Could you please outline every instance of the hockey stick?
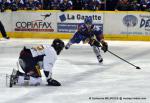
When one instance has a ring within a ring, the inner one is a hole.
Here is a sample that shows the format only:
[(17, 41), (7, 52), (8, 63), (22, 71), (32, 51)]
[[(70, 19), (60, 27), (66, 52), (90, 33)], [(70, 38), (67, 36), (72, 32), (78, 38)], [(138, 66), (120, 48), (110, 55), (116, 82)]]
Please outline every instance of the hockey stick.
[[(137, 68), (135, 69), (142, 69), (140, 67), (135, 65), (124, 59), (112, 52), (108, 50), (107, 50), (109, 53), (115, 56), (129, 64), (135, 67)], [(88, 44), (96, 45), (94, 46), (101, 47), (102, 50), (103, 45), (96, 40), (95, 39), (91, 39), (90, 43)], [(104, 52), (106, 52), (105, 50)]]
[(108, 50), (109, 53), (115, 56), (129, 64), (135, 67), (137, 68), (135, 69), (142, 69), (140, 67), (133, 64), (124, 59), (119, 56)]

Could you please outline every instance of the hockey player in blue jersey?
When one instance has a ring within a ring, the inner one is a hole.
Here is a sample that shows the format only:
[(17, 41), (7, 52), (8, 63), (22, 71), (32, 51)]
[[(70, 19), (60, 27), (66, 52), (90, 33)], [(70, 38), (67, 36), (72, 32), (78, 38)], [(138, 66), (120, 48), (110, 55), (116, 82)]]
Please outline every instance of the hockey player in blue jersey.
[(76, 31), (74, 35), (66, 45), (65, 48), (68, 49), (69, 49), (72, 44), (79, 43), (82, 41), (84, 43), (88, 43), (92, 46), (93, 50), (96, 55), (99, 62), (99, 63), (103, 62), (103, 59), (100, 53), (100, 51), (99, 47), (101, 47), (101, 48), (105, 53), (108, 49), (108, 45), (107, 42), (105, 42), (103, 34), (100, 28), (93, 25), (92, 22), (93, 24), (92, 18), (91, 16), (87, 17), (84, 19), (84, 23), (82, 23), (78, 25), (78, 28), (77, 33)]

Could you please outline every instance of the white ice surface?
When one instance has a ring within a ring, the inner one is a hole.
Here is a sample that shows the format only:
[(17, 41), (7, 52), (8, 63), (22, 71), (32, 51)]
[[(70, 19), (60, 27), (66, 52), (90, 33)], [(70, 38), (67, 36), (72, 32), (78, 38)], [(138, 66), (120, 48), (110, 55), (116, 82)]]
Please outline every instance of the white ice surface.
[[(142, 68), (141, 70), (138, 70), (134, 67), (117, 58), (109, 53), (103, 53), (101, 50), (104, 60), (103, 64), (99, 64), (94, 53), (93, 54), (92, 48), (88, 45), (79, 44), (77, 45), (72, 45), (69, 50), (63, 50), (62, 54), (59, 56), (57, 61), (53, 69), (53, 78), (61, 82), (62, 86), (60, 87), (49, 87), (45, 86), (29, 87), (16, 87), (10, 88), (5, 86), (5, 79), (3, 74), (10, 74), (13, 68), (16, 68), (16, 62), (18, 58), (20, 50), (25, 46), (30, 46), (40, 44), (45, 44), (50, 43), (51, 45), (52, 40), (42, 40), (36, 39), (38, 40), (28, 39), (12, 39), (8, 40), (0, 40), (0, 78), (1, 76), (0, 83), (0, 103), (150, 103), (150, 42), (121, 41), (107, 41), (109, 45), (109, 50), (130, 62)], [(114, 99), (108, 100), (106, 99), (104, 100), (100, 98), (109, 98), (113, 97), (118, 98), (120, 97), (125, 98), (129, 97), (131, 99), (125, 100)], [(136, 97), (141, 98), (146, 98), (144, 99), (133, 99)], [(44, 77), (43, 84), (46, 83)], [(88, 99), (91, 97), (93, 99)]]

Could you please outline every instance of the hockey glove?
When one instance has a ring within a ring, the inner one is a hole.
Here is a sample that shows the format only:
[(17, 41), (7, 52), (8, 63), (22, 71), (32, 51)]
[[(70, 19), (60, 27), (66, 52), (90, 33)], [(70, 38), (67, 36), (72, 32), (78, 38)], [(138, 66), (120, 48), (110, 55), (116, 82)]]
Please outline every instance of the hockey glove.
[(67, 43), (65, 47), (65, 49), (69, 49), (71, 44), (72, 43)]
[(101, 42), (102, 46), (101, 48), (104, 52), (108, 51), (108, 46), (107, 42), (103, 41)]
[(92, 46), (101, 47), (100, 43), (96, 40), (95, 39), (91, 39), (89, 42), (90, 45)]

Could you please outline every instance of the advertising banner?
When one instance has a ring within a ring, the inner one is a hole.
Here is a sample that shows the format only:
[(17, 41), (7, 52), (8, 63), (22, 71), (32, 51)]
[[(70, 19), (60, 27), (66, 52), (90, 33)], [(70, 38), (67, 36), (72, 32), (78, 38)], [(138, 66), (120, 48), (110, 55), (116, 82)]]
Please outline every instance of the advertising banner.
[(136, 35), (150, 35), (150, 15), (149, 13), (145, 13), (141, 14), (137, 13), (138, 14), (125, 12), (123, 13), (115, 13), (115, 14), (113, 13), (105, 14), (105, 19), (104, 23), (105, 21), (104, 33), (107, 34), (115, 34)]
[[(28, 33), (28, 35), (31, 35), (30, 37), (34, 37), (32, 35), (39, 36), (43, 37), (43, 34), (47, 35), (48, 38), (49, 34), (53, 34), (58, 36), (58, 34), (62, 36), (69, 35), (75, 33), (77, 29), (77, 27), (79, 23), (83, 23), (85, 18), (91, 16), (93, 20), (93, 24), (97, 27), (101, 29), (104, 35), (106, 34), (110, 35), (110, 37), (117, 35), (117, 39), (120, 36), (124, 36), (123, 38), (125, 37), (137, 35), (144, 36), (150, 35), (150, 13), (146, 12), (128, 12), (130, 11), (119, 12), (113, 11), (115, 12), (109, 12), (81, 11), (68, 11), (64, 12), (56, 11), (19, 11), (15, 12), (6, 12), (0, 13), (0, 19), (4, 26), (6, 30), (6, 32), (13, 32), (14, 37), (18, 37), (14, 35), (16, 34), (21, 35)], [(69, 38), (71, 36), (66, 36), (66, 38), (68, 37)], [(26, 35), (23, 36), (26, 37)]]
[(56, 13), (52, 12), (35, 12), (37, 13), (33, 12), (17, 12), (13, 13), (13, 29), (16, 33), (16, 31), (19, 32), (19, 31), (22, 32), (41, 32), (45, 33), (47, 32), (49, 33), (56, 32), (57, 28), (56, 30)]
[(103, 13), (89, 12), (59, 12), (57, 15), (57, 31), (60, 32), (69, 33), (73, 33), (77, 30), (77, 26), (79, 23), (83, 23), (85, 18), (88, 16), (88, 17), (91, 16), (93, 20), (93, 23), (97, 26), (103, 31)]
[(105, 18), (104, 21), (104, 34), (122, 34), (120, 33), (126, 31), (129, 29), (125, 26), (124, 26), (122, 21), (123, 17), (127, 14), (115, 13), (106, 13), (104, 17)]
[(137, 15), (133, 14), (135, 15), (129, 14), (127, 15), (131, 17), (128, 18), (131, 18), (131, 23), (132, 21), (133, 25), (129, 25), (128, 27), (129, 29), (128, 30), (128, 34), (131, 34), (129, 33), (134, 34), (141, 35), (142, 34), (146, 35), (150, 35), (150, 14), (149, 13), (147, 14), (137, 14), (139, 15), (135, 14)]

